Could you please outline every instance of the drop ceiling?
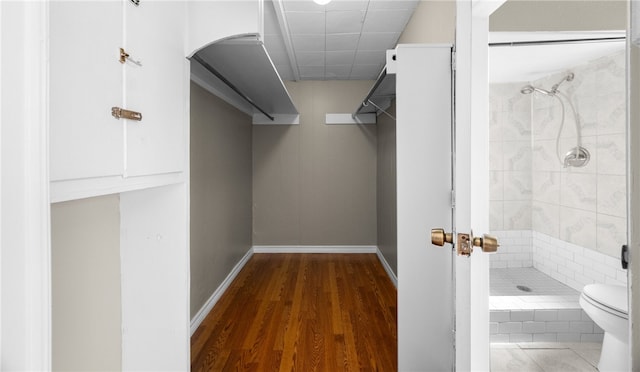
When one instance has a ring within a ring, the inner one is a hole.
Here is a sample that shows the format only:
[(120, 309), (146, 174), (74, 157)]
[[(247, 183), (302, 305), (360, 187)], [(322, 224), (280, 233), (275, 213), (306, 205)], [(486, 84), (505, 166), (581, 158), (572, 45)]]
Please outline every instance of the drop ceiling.
[(265, 27), (264, 44), (282, 80), (375, 80), (385, 64), (386, 50), (395, 48), (397, 42), (420, 0), (335, 0), (324, 6), (319, 5), (310, 0), (271, 0), (265, 2)]

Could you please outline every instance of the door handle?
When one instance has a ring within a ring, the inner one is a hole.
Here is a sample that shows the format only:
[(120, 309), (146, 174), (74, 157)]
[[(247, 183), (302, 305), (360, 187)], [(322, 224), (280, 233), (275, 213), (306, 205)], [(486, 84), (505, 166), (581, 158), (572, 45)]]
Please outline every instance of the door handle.
[[(458, 256), (459, 255), (469, 256), (473, 251), (473, 247), (479, 247), (484, 253), (495, 253), (499, 246), (497, 238), (489, 234), (485, 234), (481, 237), (473, 237), (473, 234), (458, 233), (456, 247)], [(438, 246), (442, 246), (446, 243), (453, 244), (453, 233), (447, 233), (441, 228), (435, 228), (431, 230), (431, 243)]]

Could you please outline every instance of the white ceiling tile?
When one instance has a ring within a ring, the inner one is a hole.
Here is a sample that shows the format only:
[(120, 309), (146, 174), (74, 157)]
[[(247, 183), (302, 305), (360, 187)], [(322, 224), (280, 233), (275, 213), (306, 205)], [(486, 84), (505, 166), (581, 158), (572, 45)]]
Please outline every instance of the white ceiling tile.
[(400, 35), (400, 32), (396, 32), (394, 33), (362, 33), (358, 46), (358, 51), (367, 50), (384, 50), (396, 48), (395, 47), (398, 39)]
[(369, 10), (392, 9), (408, 9), (413, 11), (416, 7), (420, 0), (370, 0), (368, 7)]
[(362, 29), (362, 25), (365, 13), (361, 11), (334, 11), (326, 13), (326, 34), (360, 32)]
[(376, 79), (382, 69), (383, 66), (378, 64), (365, 64), (363, 65), (354, 65), (352, 69), (350, 79)]
[(406, 10), (380, 10), (378, 11), (368, 11), (367, 16), (362, 29), (363, 32), (402, 32), (412, 14), (412, 11)]
[(326, 65), (341, 65), (352, 64), (354, 60), (355, 55), (355, 51), (351, 50), (347, 51), (330, 51), (326, 52), (325, 61)]
[(325, 34), (325, 12), (286, 12), (286, 17), (290, 32), (294, 35), (299, 34)]
[(300, 52), (296, 54), (296, 58), (297, 62), (300, 67), (304, 66), (308, 67), (309, 66), (324, 66), (325, 62), (325, 52)]
[(300, 66), (299, 69), (300, 77), (303, 79), (324, 79), (324, 75), (325, 67), (323, 66)]
[(351, 72), (352, 64), (346, 65), (340, 65), (326, 66), (325, 73), (325, 77), (330, 80), (335, 79), (345, 79), (349, 78)]
[(285, 11), (293, 11), (314, 12), (325, 11), (325, 6), (321, 6), (310, 0), (281, 0), (283, 3)]
[(360, 51), (356, 52), (354, 63), (357, 64), (386, 64), (386, 51), (382, 50), (380, 51)]
[(351, 33), (349, 34), (332, 34), (326, 35), (326, 51), (354, 50), (357, 48), (358, 42), (360, 37), (360, 33)]
[(321, 51), (325, 50), (325, 34), (308, 34), (306, 35), (294, 35), (292, 38), (293, 46), (296, 52)]
[(334, 0), (324, 7), (328, 11), (345, 10), (349, 10), (366, 11), (369, 1), (369, 0)]

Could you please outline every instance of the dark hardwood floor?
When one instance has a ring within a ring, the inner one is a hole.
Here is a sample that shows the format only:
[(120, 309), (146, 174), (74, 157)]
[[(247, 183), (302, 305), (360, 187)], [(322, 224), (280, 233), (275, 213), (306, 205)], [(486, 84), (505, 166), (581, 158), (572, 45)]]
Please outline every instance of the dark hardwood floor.
[(375, 254), (254, 254), (192, 337), (191, 344), (191, 371), (397, 371), (396, 290)]

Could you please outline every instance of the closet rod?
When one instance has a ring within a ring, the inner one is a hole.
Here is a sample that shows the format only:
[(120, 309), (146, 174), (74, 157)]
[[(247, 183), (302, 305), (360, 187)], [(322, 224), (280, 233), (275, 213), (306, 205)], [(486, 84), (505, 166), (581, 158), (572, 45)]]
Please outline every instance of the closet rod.
[(586, 43), (607, 42), (624, 41), (627, 37), (621, 36), (619, 37), (609, 37), (591, 38), (573, 39), (551, 40), (524, 41), (508, 42), (499, 42), (489, 43), (489, 47), (519, 46), (547, 45), (550, 44), (573, 44)]
[(378, 77), (374, 85), (370, 90), (368, 94), (361, 103), (360, 105), (354, 114), (351, 115), (354, 119), (356, 115), (358, 115), (361, 109), (367, 106), (370, 101), (370, 97), (371, 98), (375, 92), (375, 91), (383, 81), (386, 76), (386, 66), (381, 72)]
[(274, 117), (270, 115), (256, 104), (252, 99), (247, 96), (241, 91), (232, 83), (228, 80), (220, 73), (216, 69), (210, 65), (196, 54), (191, 57), (194, 59), (206, 69), (214, 75), (239, 95), (246, 101), (258, 110), (272, 121), (274, 121)]

